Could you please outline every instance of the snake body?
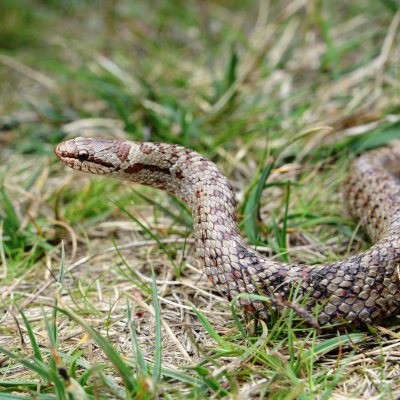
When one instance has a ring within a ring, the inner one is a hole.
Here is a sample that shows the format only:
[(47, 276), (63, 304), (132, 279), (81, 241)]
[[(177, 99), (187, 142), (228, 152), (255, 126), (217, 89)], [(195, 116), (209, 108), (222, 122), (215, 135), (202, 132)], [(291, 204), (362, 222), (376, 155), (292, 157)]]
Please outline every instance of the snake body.
[[(241, 293), (266, 295), (282, 302), (287, 302), (294, 287), (298, 287), (301, 295), (308, 297), (306, 308), (310, 313), (318, 309), (318, 322), (322, 325), (341, 324), (345, 319), (355, 325), (370, 324), (396, 314), (400, 307), (399, 269), (400, 259), (400, 181), (394, 174), (400, 170), (400, 151), (384, 148), (367, 153), (358, 158), (354, 163), (345, 195), (352, 214), (360, 219), (375, 245), (362, 253), (341, 261), (317, 265), (296, 265), (268, 259), (248, 245), (241, 236), (238, 226), (234, 192), (228, 180), (215, 164), (198, 153), (178, 145), (158, 143), (145, 143), (97, 138), (76, 138), (55, 146), (55, 153), (62, 162), (72, 168), (86, 173), (99, 174), (135, 182), (168, 191), (185, 201), (192, 213), (197, 254), (207, 276), (222, 296), (230, 301)], [(240, 298), (237, 305), (265, 320), (270, 320), (270, 310), (267, 304), (247, 298)]]

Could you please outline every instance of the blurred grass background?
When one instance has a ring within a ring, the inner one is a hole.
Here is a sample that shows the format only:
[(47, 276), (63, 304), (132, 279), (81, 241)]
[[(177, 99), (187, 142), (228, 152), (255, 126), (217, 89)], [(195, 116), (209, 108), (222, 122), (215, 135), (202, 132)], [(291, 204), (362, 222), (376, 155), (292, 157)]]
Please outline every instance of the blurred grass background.
[[(285, 261), (314, 264), (343, 258), (370, 245), (367, 238), (347, 213), (340, 192), (352, 158), (365, 150), (394, 142), (399, 136), (399, 5), (395, 0), (336, 1), (319, 0), (269, 1), (183, 1), (73, 0), (22, 1), (2, 0), (0, 6), (0, 217), (3, 300), (10, 307), (13, 297), (21, 301), (39, 289), (53, 261), (58, 272), (62, 237), (66, 242), (67, 253), (80, 254), (101, 237), (92, 251), (110, 246), (110, 229), (122, 243), (129, 231), (132, 239), (151, 239), (146, 231), (128, 230), (125, 216), (108, 198), (109, 192), (122, 207), (146, 207), (140, 216), (162, 240), (173, 235), (183, 238), (191, 231), (190, 219), (183, 204), (147, 188), (134, 188), (111, 181), (74, 175), (54, 159), (53, 146), (66, 138), (83, 135), (178, 143), (198, 151), (217, 163), (230, 179), (237, 194), (242, 232), (252, 244)], [(328, 398), (332, 392), (341, 398), (349, 379), (360, 379), (359, 372), (321, 378), (331, 368), (330, 361), (316, 374), (308, 354), (302, 366), (292, 364), (283, 372), (260, 356), (262, 375), (270, 384), (278, 378), (277, 388), (268, 387), (263, 396), (278, 398)], [(210, 391), (195, 391), (195, 398), (211, 392), (216, 397), (237, 396), (250, 380), (251, 365), (236, 373), (237, 387), (231, 380), (228, 392), (221, 380), (207, 381), (207, 372), (198, 366), (196, 375)], [(379, 373), (372, 369), (364, 385), (351, 383), (354, 396), (395, 396), (399, 378), (372, 380), (371, 376)], [(6, 343), (17, 338), (9, 323), (0, 333)], [(292, 353), (290, 330), (282, 329), (284, 341)], [(27, 277), (28, 285), (15, 294), (22, 275)], [(164, 397), (179, 396), (167, 382)], [(308, 376), (308, 386), (295, 389), (304, 375)], [(154, 387), (145, 386), (149, 396), (161, 396)], [(316, 344), (309, 337), (298, 351)], [(181, 251), (173, 246), (169, 251), (176, 260)], [(80, 383), (88, 395), (93, 396), (83, 379)], [(90, 283), (84, 297), (95, 294)], [(280, 154), (272, 166), (270, 154)], [(1, 370), (6, 377), (11, 363)], [(172, 221), (158, 222), (166, 214)], [(163, 271), (162, 261), (156, 270)]]

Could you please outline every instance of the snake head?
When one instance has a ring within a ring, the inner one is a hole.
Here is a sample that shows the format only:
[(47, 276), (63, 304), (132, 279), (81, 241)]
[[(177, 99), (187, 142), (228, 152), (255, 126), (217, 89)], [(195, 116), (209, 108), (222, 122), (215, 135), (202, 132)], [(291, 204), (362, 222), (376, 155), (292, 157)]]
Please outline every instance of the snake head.
[(79, 137), (74, 139), (58, 144), (54, 149), (56, 155), (62, 162), (70, 168), (93, 174), (110, 174), (120, 169), (120, 165), (126, 160), (131, 146), (122, 141), (102, 138), (87, 138)]

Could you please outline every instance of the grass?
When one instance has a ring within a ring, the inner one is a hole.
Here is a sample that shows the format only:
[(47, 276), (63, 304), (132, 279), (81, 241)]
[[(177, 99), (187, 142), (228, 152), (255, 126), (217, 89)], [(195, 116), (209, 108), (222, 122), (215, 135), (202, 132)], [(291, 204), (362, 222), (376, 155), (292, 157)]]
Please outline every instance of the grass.
[(53, 146), (66, 138), (85, 135), (179, 143), (210, 157), (227, 174), (237, 194), (240, 226), (244, 237), (266, 256), (295, 263), (318, 264), (343, 259), (372, 245), (359, 225), (348, 213), (341, 194), (353, 158), (366, 150), (398, 142), (400, 131), (399, 62), (399, 15), (396, 2), (390, 0), (357, 2), (299, 1), (232, 1), (154, 2), (49, 0), (41, 2), (2, 2), (0, 6), (0, 212), (0, 293), (3, 313), (0, 317), (0, 398), (75, 399), (110, 398), (163, 399), (343, 399), (396, 399), (400, 393), (398, 354), (400, 344), (397, 319), (386, 325), (338, 333), (305, 328), (293, 309), (285, 309), (268, 324), (254, 320), (223, 300), (203, 274), (195, 253), (191, 219), (183, 202), (154, 190), (76, 173), (65, 169), (54, 157)]

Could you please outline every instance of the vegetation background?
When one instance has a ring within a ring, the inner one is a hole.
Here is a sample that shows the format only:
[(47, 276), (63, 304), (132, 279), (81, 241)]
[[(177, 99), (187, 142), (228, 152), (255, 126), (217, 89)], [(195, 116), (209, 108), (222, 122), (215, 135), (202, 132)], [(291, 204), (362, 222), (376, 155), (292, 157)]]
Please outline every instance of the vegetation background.
[(52, 153), (55, 143), (77, 136), (103, 136), (133, 140), (178, 143), (198, 151), (217, 163), (230, 179), (237, 195), (242, 232), (249, 242), (266, 255), (286, 261), (312, 264), (342, 259), (371, 245), (359, 224), (348, 214), (341, 193), (352, 159), (362, 152), (389, 143), (395, 146), (400, 134), (399, 60), (400, 56), (400, 8), (396, 0), (335, 1), (321, 0), (242, 1), (208, 0), (108, 0), (1, 0), (0, 7), (0, 231), (1, 240), (0, 399), (70, 399), (129, 398), (296, 399), (395, 399), (400, 397), (400, 340), (398, 319), (393, 319), (388, 326), (369, 326), (358, 332), (350, 325), (346, 332), (317, 331), (304, 327), (291, 309), (285, 311), (269, 324), (255, 322), (223, 300), (203, 275), (194, 251), (191, 218), (181, 201), (154, 190), (76, 173), (64, 167)]

